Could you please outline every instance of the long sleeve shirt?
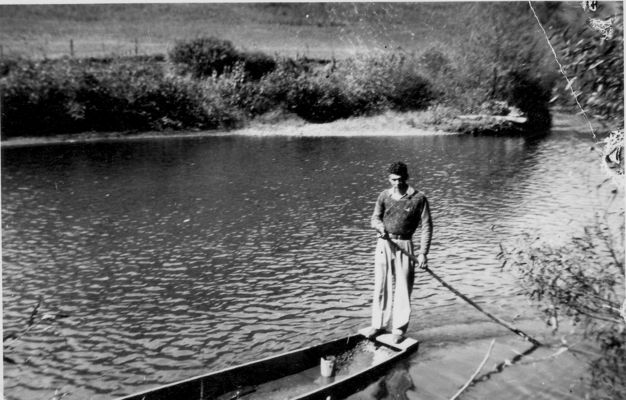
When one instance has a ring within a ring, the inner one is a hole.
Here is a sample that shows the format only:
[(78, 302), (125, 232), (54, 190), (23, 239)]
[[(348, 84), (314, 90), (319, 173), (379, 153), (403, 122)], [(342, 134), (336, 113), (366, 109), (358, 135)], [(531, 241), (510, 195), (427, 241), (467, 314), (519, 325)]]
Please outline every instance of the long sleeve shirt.
[(410, 186), (405, 195), (398, 199), (394, 199), (392, 189), (384, 190), (378, 197), (371, 220), (372, 227), (382, 232), (383, 230), (392, 234), (409, 236), (413, 235), (418, 228), (421, 230), (421, 236), (419, 252), (427, 255), (429, 250), (432, 237), (432, 221), (428, 201), (424, 193), (417, 191)]

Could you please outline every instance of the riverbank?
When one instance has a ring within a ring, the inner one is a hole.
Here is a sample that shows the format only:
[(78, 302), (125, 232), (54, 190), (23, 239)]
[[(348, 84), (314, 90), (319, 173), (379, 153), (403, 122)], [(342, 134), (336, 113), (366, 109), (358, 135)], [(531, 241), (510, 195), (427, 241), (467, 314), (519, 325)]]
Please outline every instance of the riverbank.
[[(274, 136), (297, 137), (340, 137), (385, 136), (419, 136), (467, 134), (472, 132), (463, 130), (463, 122), (460, 118), (444, 117), (438, 116), (438, 111), (430, 109), (429, 110), (404, 112), (388, 111), (380, 115), (355, 117), (317, 124), (310, 123), (295, 115), (285, 115), (271, 114), (253, 121), (246, 127), (230, 130), (204, 130), (176, 131), (172, 130), (141, 132), (89, 132), (41, 137), (13, 137), (0, 142), (1, 147), (14, 147), (82, 143), (189, 138), (227, 136), (244, 136), (267, 137)], [(481, 127), (486, 130), (492, 127), (495, 120), (484, 119), (473, 122), (472, 128)], [(565, 114), (560, 114), (558, 118), (564, 118)]]
[[(401, 49), (383, 53), (374, 52), (343, 59), (320, 59), (279, 57), (238, 48), (229, 41), (214, 37), (201, 37), (193, 40), (177, 41), (167, 55), (90, 58), (29, 59), (7, 58), (0, 61), (0, 87), (2, 95), (2, 137), (6, 139), (22, 136), (52, 137), (59, 135), (85, 136), (84, 132), (103, 132), (109, 137), (136, 132), (179, 132), (240, 129), (265, 118), (267, 114), (293, 115), (309, 123), (326, 123), (349, 118), (379, 115), (390, 111), (399, 112), (425, 111), (424, 115), (409, 123), (413, 127), (476, 134), (500, 134), (513, 130), (523, 134), (530, 124), (534, 129), (549, 127), (548, 102), (553, 84), (552, 80), (543, 80), (539, 70), (517, 69), (507, 65), (490, 85), (472, 78), (477, 74), (465, 68), (468, 64), (465, 53), (448, 54), (437, 48), (426, 48), (418, 53), (409, 53)], [(506, 118), (514, 110), (528, 119), (526, 125)], [(476, 65), (479, 71), (492, 70), (491, 66)], [(461, 119), (468, 114), (480, 117)]]
[(418, 125), (416, 121), (424, 118), (425, 112), (412, 112), (402, 113), (389, 111), (381, 115), (366, 117), (356, 117), (319, 124), (308, 123), (297, 116), (288, 116), (282, 117), (278, 120), (274, 119), (254, 121), (249, 126), (239, 129), (229, 130), (173, 131), (157, 131), (132, 133), (124, 132), (87, 132), (80, 134), (55, 135), (48, 137), (16, 137), (1, 141), (1, 147), (10, 147), (80, 143), (93, 143), (98, 142), (185, 138), (223, 136), (256, 136), (260, 137), (279, 136), (308, 137), (344, 137), (367, 136), (407, 136), (448, 135), (457, 133), (444, 131), (434, 127), (428, 128), (423, 124)]

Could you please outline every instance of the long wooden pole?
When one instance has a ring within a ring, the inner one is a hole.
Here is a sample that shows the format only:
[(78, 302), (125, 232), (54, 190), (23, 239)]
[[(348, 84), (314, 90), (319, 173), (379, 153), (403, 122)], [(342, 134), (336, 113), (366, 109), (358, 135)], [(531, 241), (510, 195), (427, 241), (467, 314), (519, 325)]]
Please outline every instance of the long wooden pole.
[[(486, 311), (473, 301), (450, 285), (435, 273), (425, 264), (422, 268), (445, 287), (449, 290), (495, 322), (505, 327), (526, 340), (538, 346), (543, 346), (540, 342), (518, 329), (510, 325), (510, 324)], [(387, 237), (386, 239), (392, 247), (401, 252), (412, 260), (417, 265), (419, 264), (417, 257), (409, 253), (397, 245), (394, 241)]]

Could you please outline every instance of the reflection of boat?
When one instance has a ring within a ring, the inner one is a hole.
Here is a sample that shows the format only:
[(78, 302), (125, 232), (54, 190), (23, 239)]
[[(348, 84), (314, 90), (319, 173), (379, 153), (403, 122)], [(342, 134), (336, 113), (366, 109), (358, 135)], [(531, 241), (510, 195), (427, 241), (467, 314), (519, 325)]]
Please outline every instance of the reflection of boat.
[[(300, 349), (279, 355), (180, 381), (124, 397), (118, 400), (130, 400), (181, 399), (190, 400), (215, 399), (219, 400), (250, 399), (314, 399), (341, 398), (363, 388), (378, 378), (397, 361), (417, 349), (418, 341), (408, 338), (397, 344), (392, 343), (389, 334), (383, 334), (370, 341), (362, 333), (318, 345)], [(320, 362), (322, 357), (335, 356), (334, 376), (324, 377), (320, 375)]]

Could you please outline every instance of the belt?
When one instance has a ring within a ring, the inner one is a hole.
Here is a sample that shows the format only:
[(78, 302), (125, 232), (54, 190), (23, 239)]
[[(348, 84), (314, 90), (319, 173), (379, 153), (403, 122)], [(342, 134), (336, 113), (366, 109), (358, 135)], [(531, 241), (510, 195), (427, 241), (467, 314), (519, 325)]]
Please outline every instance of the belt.
[(389, 238), (397, 240), (410, 240), (412, 239), (412, 235), (402, 234), (396, 234), (388, 233)]

